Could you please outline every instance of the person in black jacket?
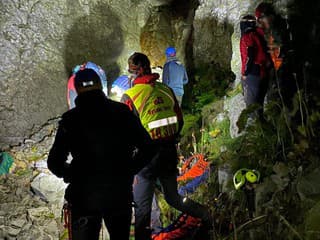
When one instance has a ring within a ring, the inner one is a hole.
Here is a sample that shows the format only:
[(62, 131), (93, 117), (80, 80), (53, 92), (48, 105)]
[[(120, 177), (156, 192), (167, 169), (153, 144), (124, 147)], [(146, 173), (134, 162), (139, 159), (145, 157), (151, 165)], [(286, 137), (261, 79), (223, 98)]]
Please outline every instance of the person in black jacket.
[[(104, 95), (99, 77), (92, 69), (84, 69), (77, 73), (75, 79), (75, 85), (78, 96), (75, 101), (76, 107), (63, 114), (59, 125), (54, 143), (48, 157), (48, 168), (58, 177), (63, 178), (65, 182), (70, 183), (66, 190), (65, 197), (71, 206), (72, 220), (72, 240), (98, 240), (102, 220), (103, 218), (112, 240), (122, 240), (129, 239), (129, 232), (131, 220), (132, 202), (132, 190), (133, 176), (146, 165), (153, 156), (155, 152), (151, 139), (136, 116), (124, 104), (111, 101)], [(72, 156), (71, 164), (66, 162), (70, 152)]]

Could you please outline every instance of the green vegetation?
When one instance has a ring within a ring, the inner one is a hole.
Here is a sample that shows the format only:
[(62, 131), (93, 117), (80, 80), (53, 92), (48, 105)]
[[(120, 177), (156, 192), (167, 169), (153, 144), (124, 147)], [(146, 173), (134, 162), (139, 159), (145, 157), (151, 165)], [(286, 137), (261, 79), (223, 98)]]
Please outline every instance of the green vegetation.
[(65, 229), (61, 235), (59, 239), (60, 240), (68, 240), (69, 238), (68, 233), (69, 232)]
[(16, 175), (21, 177), (30, 176), (32, 175), (32, 169), (26, 168), (18, 168), (15, 172)]
[(218, 100), (225, 95), (225, 92), (231, 82), (233, 81), (234, 77), (233, 73), (228, 69), (226, 69), (214, 63), (209, 64), (204, 64), (200, 67), (196, 68), (194, 74), (194, 81), (187, 85), (186, 93), (184, 99), (183, 106), (185, 110), (193, 114), (201, 112), (203, 107), (208, 104), (214, 101)]
[[(197, 151), (205, 154), (213, 166), (213, 170), (207, 183), (200, 186), (194, 194), (190, 197), (208, 206), (219, 223), (221, 228), (217, 230), (217, 239), (249, 239), (317, 239), (320, 235), (319, 219), (320, 187), (319, 181), (320, 177), (319, 144), (320, 130), (319, 126), (320, 114), (319, 110), (320, 102), (316, 97), (308, 100), (303, 98), (303, 92), (298, 91), (292, 100), (290, 106), (286, 106), (278, 95), (265, 106), (264, 114), (265, 120), (247, 125), (248, 114), (255, 110), (255, 106), (243, 111), (237, 124), (242, 134), (236, 138), (231, 138), (229, 131), (229, 121), (221, 106), (221, 100), (216, 97), (208, 98), (212, 91), (206, 91), (201, 98), (196, 85), (195, 92), (198, 96), (195, 106), (196, 115), (186, 114), (185, 119), (186, 125), (183, 130), (182, 148), (187, 157), (192, 150), (192, 140), (197, 139), (196, 144)], [(243, 224), (249, 220), (246, 196), (243, 190), (235, 191), (232, 182), (232, 175), (237, 170), (244, 167), (261, 171), (261, 182), (255, 187), (256, 201), (255, 221), (250, 224)], [(166, 226), (177, 216), (177, 212), (169, 207), (160, 196), (160, 204), (163, 214), (162, 219)], [(218, 175), (221, 171), (231, 173), (226, 183), (219, 182)], [(223, 225), (232, 223), (238, 231), (223, 231)], [(232, 97), (240, 93), (241, 88), (237, 87), (226, 95)], [(213, 100), (210, 104), (201, 107), (201, 116), (199, 108), (208, 100)], [(225, 194), (223, 200), (218, 197), (222, 190)], [(209, 89), (208, 85), (201, 85), (202, 88)]]

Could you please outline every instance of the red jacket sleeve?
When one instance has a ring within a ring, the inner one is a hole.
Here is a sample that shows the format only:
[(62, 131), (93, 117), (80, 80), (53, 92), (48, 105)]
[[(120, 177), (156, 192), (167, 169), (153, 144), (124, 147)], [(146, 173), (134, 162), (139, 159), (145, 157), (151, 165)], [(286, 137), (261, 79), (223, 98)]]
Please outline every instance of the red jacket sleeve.
[(251, 33), (247, 33), (243, 35), (240, 40), (240, 46), (241, 60), (242, 64), (241, 71), (242, 75), (245, 75), (246, 67), (246, 66), (248, 62), (248, 48), (254, 46), (254, 41), (253, 41)]
[(131, 98), (126, 94), (124, 94), (121, 99), (120, 102), (124, 103), (125, 104), (129, 107), (130, 111), (132, 111), (134, 114), (135, 115), (138, 117), (139, 117), (139, 114)]

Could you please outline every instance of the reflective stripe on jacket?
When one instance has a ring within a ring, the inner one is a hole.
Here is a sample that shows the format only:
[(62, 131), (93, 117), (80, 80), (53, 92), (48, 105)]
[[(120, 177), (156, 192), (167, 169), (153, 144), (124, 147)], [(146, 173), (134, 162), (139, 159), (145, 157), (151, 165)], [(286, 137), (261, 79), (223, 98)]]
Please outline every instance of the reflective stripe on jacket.
[(138, 84), (126, 91), (126, 95), (130, 97), (140, 119), (142, 124), (150, 135), (152, 139), (165, 139), (173, 136), (177, 134), (179, 130), (179, 122), (178, 117), (175, 111), (175, 98), (171, 90), (167, 86), (163, 84), (158, 82), (154, 82), (153, 84)]

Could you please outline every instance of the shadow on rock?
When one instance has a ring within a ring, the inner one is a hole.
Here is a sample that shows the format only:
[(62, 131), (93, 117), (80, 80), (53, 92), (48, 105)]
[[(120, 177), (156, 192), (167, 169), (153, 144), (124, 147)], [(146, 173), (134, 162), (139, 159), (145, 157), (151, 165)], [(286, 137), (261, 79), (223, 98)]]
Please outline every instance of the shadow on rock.
[(68, 6), (70, 14), (79, 15), (79, 16), (73, 24), (68, 33), (65, 40), (65, 63), (66, 71), (70, 72), (75, 65), (88, 61), (94, 62), (101, 66), (106, 72), (109, 80), (119, 75), (120, 69), (116, 62), (122, 51), (124, 46), (123, 40), (123, 36), (119, 18), (106, 3), (98, 2), (97, 4), (81, 6), (78, 1), (69, 1)]

